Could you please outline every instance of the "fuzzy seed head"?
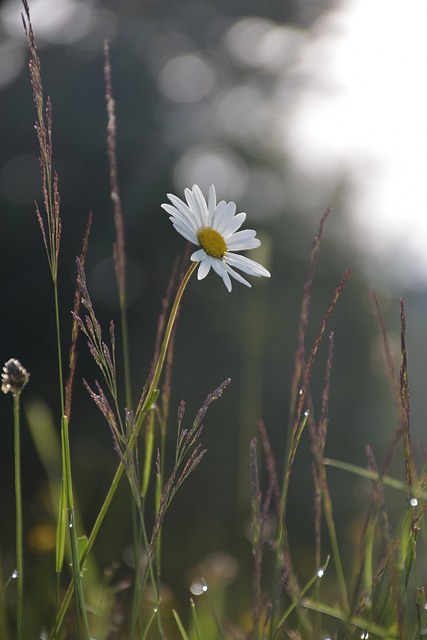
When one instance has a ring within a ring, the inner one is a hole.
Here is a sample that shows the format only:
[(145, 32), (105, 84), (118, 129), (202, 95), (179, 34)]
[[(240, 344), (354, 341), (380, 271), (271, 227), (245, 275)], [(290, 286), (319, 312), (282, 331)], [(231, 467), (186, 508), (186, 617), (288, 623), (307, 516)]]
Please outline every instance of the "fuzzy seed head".
[(17, 359), (12, 358), (7, 361), (3, 367), (2, 380), (1, 390), (5, 393), (11, 392), (13, 396), (19, 395), (28, 382), (30, 375)]

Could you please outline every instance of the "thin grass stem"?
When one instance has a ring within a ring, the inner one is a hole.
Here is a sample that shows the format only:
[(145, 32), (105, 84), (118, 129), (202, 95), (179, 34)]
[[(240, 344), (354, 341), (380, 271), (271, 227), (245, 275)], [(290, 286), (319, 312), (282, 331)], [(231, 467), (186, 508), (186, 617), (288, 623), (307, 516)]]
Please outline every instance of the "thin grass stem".
[(71, 544), (73, 576), (76, 587), (77, 609), (82, 618), (85, 638), (89, 640), (90, 634), (87, 616), (82, 583), (81, 578), (79, 554), (74, 509), (74, 503), (72, 482), (70, 452), (69, 446), (68, 423), (67, 418), (64, 416), (62, 423), (62, 441), (63, 463), (64, 482), (69, 520), (69, 527)]
[[(306, 594), (315, 583), (319, 583), (323, 576), (329, 563), (330, 558), (328, 556), (327, 560), (321, 568), (319, 568), (309, 581), (301, 590), (301, 597), (305, 596)], [(291, 603), (291, 604), (282, 616), (277, 624), (275, 630), (274, 635), (276, 635), (280, 628), (283, 626), (287, 619), (296, 607), (296, 603)]]
[(147, 626), (145, 631), (141, 637), (141, 640), (146, 640), (148, 636), (148, 634), (155, 618), (157, 614), (157, 612), (158, 611), (154, 610), (151, 615), (147, 623)]
[(54, 295), (55, 313), (56, 335), (57, 349), (58, 367), (59, 387), (61, 407), (61, 415), (65, 415), (65, 399), (64, 395), (63, 372), (63, 368), (61, 348), (60, 318), (59, 307), (59, 302), (58, 289), (56, 281), (54, 283)]
[(195, 630), (196, 640), (201, 640), (200, 629), (199, 623), (198, 620), (197, 612), (195, 603), (193, 599), (190, 599), (191, 613), (194, 630)]
[(15, 491), (16, 513), (16, 560), (17, 582), (17, 640), (23, 640), (24, 636), (23, 625), (24, 616), (23, 615), (23, 582), (24, 578), (23, 555), (22, 511), (21, 467), (20, 425), (20, 392), (14, 395), (14, 439)]
[(176, 610), (173, 610), (172, 612), (183, 640), (189, 640), (189, 637), (185, 631), (184, 627)]

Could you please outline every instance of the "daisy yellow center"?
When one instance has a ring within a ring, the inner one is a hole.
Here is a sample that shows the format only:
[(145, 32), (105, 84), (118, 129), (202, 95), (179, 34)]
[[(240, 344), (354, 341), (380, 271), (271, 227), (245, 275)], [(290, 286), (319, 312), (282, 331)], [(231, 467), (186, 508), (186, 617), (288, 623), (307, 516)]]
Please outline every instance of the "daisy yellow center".
[(207, 254), (215, 258), (222, 259), (227, 249), (226, 243), (224, 239), (221, 234), (217, 231), (211, 228), (203, 228), (198, 231), (197, 236), (198, 241), (200, 245), (204, 250)]

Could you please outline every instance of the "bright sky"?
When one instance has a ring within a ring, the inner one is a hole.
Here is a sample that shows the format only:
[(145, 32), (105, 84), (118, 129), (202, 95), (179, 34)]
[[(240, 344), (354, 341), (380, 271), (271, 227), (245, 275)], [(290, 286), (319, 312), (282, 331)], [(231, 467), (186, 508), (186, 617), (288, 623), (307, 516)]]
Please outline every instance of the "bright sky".
[(314, 78), (303, 95), (287, 127), (296, 161), (305, 174), (325, 173), (325, 166), (355, 168), (357, 189), (351, 203), (351, 232), (357, 245), (371, 255), (375, 255), (397, 281), (427, 285), (427, 69), (427, 4), (426, 0), (344, 0), (341, 8), (328, 15), (317, 26), (312, 39), (304, 46), (302, 64)]

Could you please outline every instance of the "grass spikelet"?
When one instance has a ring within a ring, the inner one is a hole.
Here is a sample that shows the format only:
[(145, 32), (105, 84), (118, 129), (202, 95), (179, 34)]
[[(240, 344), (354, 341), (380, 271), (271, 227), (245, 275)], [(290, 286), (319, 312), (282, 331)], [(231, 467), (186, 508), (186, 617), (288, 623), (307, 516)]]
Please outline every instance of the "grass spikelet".
[(25, 32), (28, 42), (30, 57), (29, 68), (35, 106), (37, 114), (37, 121), (35, 127), (39, 145), (39, 162), (40, 166), (45, 218), (41, 213), (36, 203), (36, 212), (43, 238), (53, 282), (57, 283), (59, 250), (61, 235), (60, 198), (58, 188), (58, 175), (53, 172), (52, 161), (53, 152), (52, 141), (52, 109), (49, 97), (44, 108), (44, 95), (41, 76), (41, 64), (38, 54), (27, 0), (23, 0), (23, 4), (25, 15), (22, 16)]
[(386, 327), (380, 309), (378, 298), (374, 292), (370, 292), (374, 304), (375, 314), (381, 334), (386, 365), (386, 369), (391, 385), (396, 408), (399, 417), (400, 425), (395, 439), (402, 437), (404, 445), (403, 450), (404, 454), (405, 474), (409, 493), (415, 484), (415, 468), (411, 446), (410, 429), (410, 400), (408, 374), (407, 349), (406, 344), (406, 324), (404, 302), (401, 298), (400, 305), (401, 339), (401, 359), (399, 380), (397, 379), (395, 366), (391, 351)]
[[(168, 479), (163, 487), (151, 541), (150, 548), (154, 549), (166, 512), (171, 502), (173, 497), (190, 474), (194, 471), (201, 461), (207, 450), (201, 448), (199, 440), (203, 430), (203, 420), (211, 403), (221, 397), (223, 392), (230, 382), (230, 379), (226, 379), (221, 385), (207, 396), (194, 421), (190, 429), (186, 430), (180, 430), (178, 434), (178, 444), (175, 456), (175, 462)], [(181, 403), (178, 416), (179, 421), (183, 421), (183, 406)], [(157, 466), (160, 467), (162, 461), (158, 460)]]
[[(69, 351), (69, 373), (65, 387), (65, 415), (67, 416), (68, 422), (70, 420), (72, 391), (77, 361), (77, 341), (79, 330), (79, 323), (77, 319), (80, 309), (81, 296), (79, 287), (77, 287), (75, 291), (73, 314), (73, 319), (71, 339), (71, 345)], [(79, 261), (83, 270), (88, 249), (89, 239), (92, 222), (92, 214), (90, 212), (83, 238), (82, 250), (79, 257)]]
[(108, 41), (104, 43), (104, 64), (105, 94), (107, 117), (107, 154), (109, 166), (110, 192), (114, 213), (114, 222), (116, 237), (113, 247), (113, 256), (120, 308), (124, 372), (125, 381), (126, 403), (128, 408), (132, 410), (132, 396), (130, 362), (127, 311), (126, 272), (125, 230), (122, 203), (119, 189), (117, 155), (117, 125), (115, 111), (115, 102), (113, 97), (112, 80), (112, 74)]
[(321, 219), (318, 232), (314, 239), (310, 255), (308, 274), (304, 284), (301, 305), (299, 325), (297, 335), (297, 344), (294, 357), (294, 368), (291, 386), (291, 397), (289, 411), (289, 433), (293, 429), (299, 396), (299, 387), (303, 368), (305, 361), (305, 338), (308, 326), (310, 309), (311, 295), (311, 290), (317, 266), (321, 241), (326, 221), (330, 213), (329, 207), (324, 213)]

